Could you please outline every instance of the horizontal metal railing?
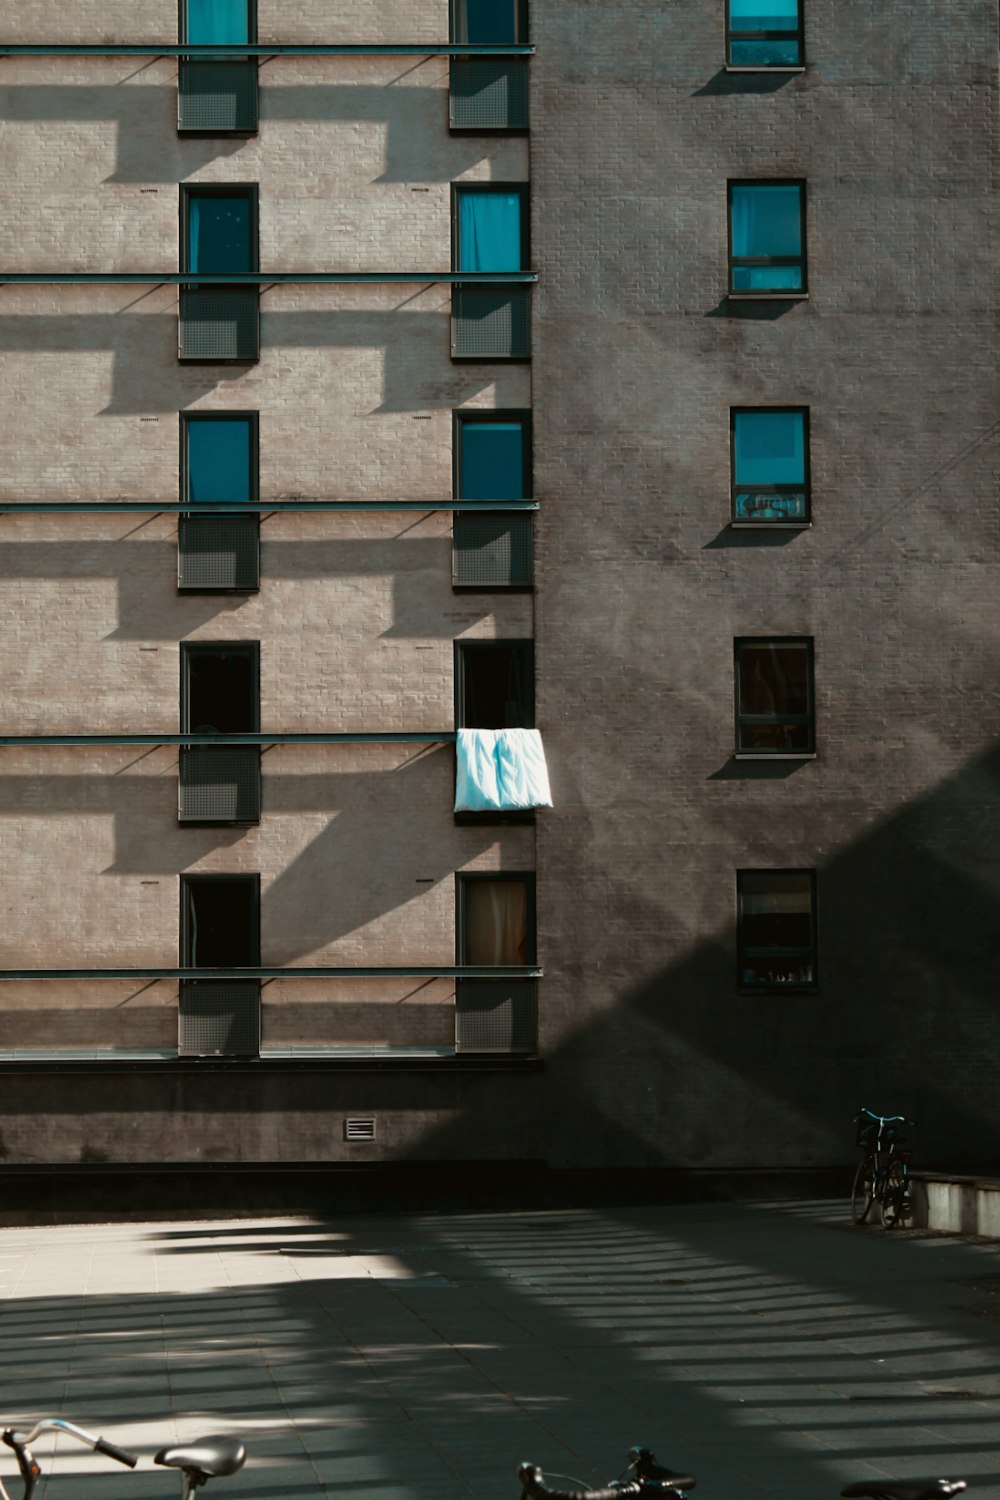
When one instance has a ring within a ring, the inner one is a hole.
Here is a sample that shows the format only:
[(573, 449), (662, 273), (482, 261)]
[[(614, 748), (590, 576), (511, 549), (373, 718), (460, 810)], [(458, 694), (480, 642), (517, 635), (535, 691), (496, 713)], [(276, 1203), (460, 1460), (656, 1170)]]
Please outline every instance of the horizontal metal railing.
[(524, 43), (285, 43), (173, 43), (139, 42), (117, 43), (0, 43), (0, 56), (108, 56), (112, 57), (157, 56), (215, 60), (251, 57), (316, 56), (489, 56), (512, 57), (534, 55), (535, 46)]
[(390, 511), (447, 512), (534, 511), (539, 509), (539, 502), (531, 500), (473, 500), (451, 499), (406, 500), (388, 499), (354, 500), (327, 500), (298, 498), (294, 500), (207, 503), (146, 501), (0, 501), (0, 513), (31, 513), (35, 514), (85, 512), (106, 513), (124, 512), (149, 514), (162, 513), (193, 515), (255, 513), (280, 514), (285, 512)]
[(0, 746), (62, 746), (66, 747), (99, 745), (146, 746), (218, 746), (305, 744), (420, 744), (455, 743), (457, 732), (453, 731), (272, 733), (235, 732), (228, 734), (167, 733), (53, 734), (0, 735)]
[(228, 981), (295, 978), (328, 979), (471, 979), (526, 980), (544, 977), (540, 966), (440, 966), (430, 965), (360, 966), (271, 966), (206, 968), (190, 967), (85, 967), (54, 969), (0, 969), (0, 981), (97, 980), (224, 980)]
[(217, 273), (130, 271), (0, 271), (0, 284), (112, 284), (183, 285), (187, 287), (288, 284), (373, 284), (386, 283), (453, 284), (497, 286), (535, 283), (538, 279), (537, 273), (529, 271), (494, 272), (438, 271), (303, 271), (287, 272), (250, 271)]

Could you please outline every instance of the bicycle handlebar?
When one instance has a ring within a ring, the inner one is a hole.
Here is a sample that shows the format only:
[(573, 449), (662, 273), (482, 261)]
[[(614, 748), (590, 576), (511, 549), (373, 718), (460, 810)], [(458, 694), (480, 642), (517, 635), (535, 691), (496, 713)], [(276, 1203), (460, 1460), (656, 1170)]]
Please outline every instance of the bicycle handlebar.
[(529, 1463), (522, 1463), (516, 1472), (524, 1494), (535, 1500), (639, 1500), (643, 1493), (643, 1485), (637, 1481), (628, 1481), (596, 1489), (587, 1489), (567, 1491), (551, 1489), (545, 1484), (543, 1471), (539, 1466)]
[(20, 1457), (22, 1452), (26, 1453), (28, 1446), (46, 1431), (65, 1433), (95, 1451), (100, 1452), (126, 1466), (136, 1468), (138, 1457), (100, 1437), (59, 1418), (41, 1419), (30, 1432), (22, 1433), (9, 1428), (2, 1433), (2, 1441)]

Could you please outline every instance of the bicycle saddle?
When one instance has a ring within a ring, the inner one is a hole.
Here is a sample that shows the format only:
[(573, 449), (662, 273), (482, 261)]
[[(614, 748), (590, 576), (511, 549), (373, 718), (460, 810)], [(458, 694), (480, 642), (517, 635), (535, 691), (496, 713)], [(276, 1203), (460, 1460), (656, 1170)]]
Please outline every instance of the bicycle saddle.
[(883, 1483), (876, 1481), (864, 1481), (851, 1484), (841, 1491), (842, 1496), (852, 1500), (856, 1497), (869, 1497), (873, 1500), (946, 1500), (966, 1489), (966, 1482), (962, 1480), (951, 1481), (943, 1479), (938, 1479), (897, 1483)]
[(228, 1436), (212, 1436), (187, 1445), (181, 1445), (164, 1448), (154, 1456), (154, 1463), (200, 1473), (207, 1477), (219, 1477), (233, 1474), (243, 1466), (246, 1458), (246, 1449), (241, 1439)]

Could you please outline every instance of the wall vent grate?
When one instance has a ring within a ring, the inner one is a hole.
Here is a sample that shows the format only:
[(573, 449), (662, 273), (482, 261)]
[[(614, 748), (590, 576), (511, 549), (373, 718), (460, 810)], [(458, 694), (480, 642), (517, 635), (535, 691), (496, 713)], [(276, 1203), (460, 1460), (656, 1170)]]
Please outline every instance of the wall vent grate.
[(374, 1117), (351, 1117), (344, 1120), (344, 1141), (374, 1141), (376, 1137), (376, 1121)]

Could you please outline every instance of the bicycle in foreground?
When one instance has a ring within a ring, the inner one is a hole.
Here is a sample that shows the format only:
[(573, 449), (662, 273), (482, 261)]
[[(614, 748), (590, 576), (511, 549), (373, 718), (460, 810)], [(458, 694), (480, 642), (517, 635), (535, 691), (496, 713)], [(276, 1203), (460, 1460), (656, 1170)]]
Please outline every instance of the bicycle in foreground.
[(856, 1170), (852, 1192), (852, 1217), (855, 1224), (865, 1223), (875, 1202), (879, 1204), (882, 1225), (889, 1229), (908, 1223), (911, 1216), (910, 1180), (911, 1152), (904, 1149), (907, 1139), (900, 1127), (913, 1127), (916, 1123), (901, 1115), (883, 1116), (863, 1106), (855, 1117), (856, 1143), (864, 1152)]
[[(165, 1447), (154, 1455), (154, 1463), (179, 1470), (181, 1476), (182, 1500), (190, 1500), (191, 1493), (212, 1478), (232, 1475), (245, 1463), (246, 1451), (242, 1440), (231, 1436), (210, 1436), (192, 1443)], [(46, 1432), (65, 1435), (129, 1468), (135, 1468), (139, 1457), (60, 1418), (40, 1419), (30, 1431), (22, 1432), (9, 1428), (0, 1432), (0, 1440), (14, 1452), (24, 1487), (22, 1500), (31, 1500), (42, 1473), (41, 1467), (31, 1451), (30, 1445)], [(11, 1499), (0, 1479), (0, 1500)]]
[[(696, 1481), (692, 1475), (673, 1472), (660, 1465), (649, 1448), (630, 1448), (628, 1471), (633, 1477), (619, 1479), (602, 1488), (553, 1489), (546, 1484), (543, 1472), (536, 1464), (523, 1463), (518, 1470), (522, 1500), (656, 1500), (683, 1499), (684, 1494), (695, 1487)], [(947, 1500), (967, 1489), (965, 1480), (928, 1479), (896, 1483), (875, 1479), (852, 1483), (840, 1491), (845, 1500)]]

